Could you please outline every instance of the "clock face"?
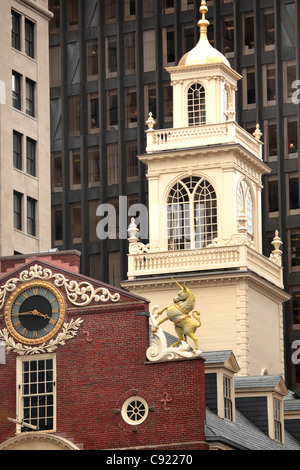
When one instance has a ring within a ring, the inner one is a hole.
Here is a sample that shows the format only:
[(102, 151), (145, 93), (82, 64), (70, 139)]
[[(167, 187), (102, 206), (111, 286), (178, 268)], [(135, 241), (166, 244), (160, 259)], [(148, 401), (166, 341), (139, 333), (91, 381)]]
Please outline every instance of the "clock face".
[(56, 334), (63, 324), (65, 313), (65, 306), (63, 298), (60, 292), (51, 284), (41, 281), (36, 281), (24, 284), (12, 294), (7, 303), (5, 310), (5, 319), (8, 330), (15, 339), (25, 344), (32, 345), (37, 345), (46, 342)]

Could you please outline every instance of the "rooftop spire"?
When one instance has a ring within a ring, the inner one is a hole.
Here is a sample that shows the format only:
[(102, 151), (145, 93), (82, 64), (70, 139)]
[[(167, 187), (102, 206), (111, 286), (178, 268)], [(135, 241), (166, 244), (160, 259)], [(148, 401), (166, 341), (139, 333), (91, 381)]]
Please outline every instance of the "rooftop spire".
[(199, 10), (201, 15), (202, 15), (202, 19), (198, 21), (198, 25), (200, 28), (200, 39), (204, 39), (208, 40), (207, 37), (207, 30), (210, 23), (206, 18), (206, 15), (208, 11), (208, 8), (205, 0), (202, 0), (201, 2), (201, 6)]
[(205, 0), (201, 0), (201, 6), (199, 10), (202, 17), (198, 22), (198, 25), (200, 29), (200, 38), (198, 44), (189, 52), (185, 54), (179, 62), (179, 67), (186, 66), (195, 66), (208, 64), (212, 64), (223, 63), (230, 67), (230, 63), (222, 53), (220, 53), (217, 49), (213, 48), (208, 39), (207, 33), (210, 22), (206, 19), (206, 15), (208, 11), (208, 8)]

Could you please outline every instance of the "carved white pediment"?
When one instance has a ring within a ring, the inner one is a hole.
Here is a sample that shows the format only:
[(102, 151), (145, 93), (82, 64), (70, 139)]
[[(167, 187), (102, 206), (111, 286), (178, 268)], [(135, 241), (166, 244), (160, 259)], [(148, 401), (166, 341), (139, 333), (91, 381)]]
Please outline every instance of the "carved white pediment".
[(77, 282), (75, 279), (71, 280), (67, 278), (61, 273), (53, 273), (51, 269), (40, 266), (36, 264), (32, 266), (27, 270), (22, 271), (19, 275), (20, 276), (9, 279), (4, 285), (0, 287), (0, 309), (3, 307), (6, 295), (6, 294), (14, 291), (19, 283), (26, 282), (37, 279), (48, 281), (52, 281), (55, 286), (65, 290), (68, 300), (74, 305), (80, 307), (88, 306), (92, 302), (109, 302), (107, 301), (118, 302), (120, 299), (120, 294), (116, 293), (112, 294), (107, 288), (101, 287), (96, 288), (88, 281)]

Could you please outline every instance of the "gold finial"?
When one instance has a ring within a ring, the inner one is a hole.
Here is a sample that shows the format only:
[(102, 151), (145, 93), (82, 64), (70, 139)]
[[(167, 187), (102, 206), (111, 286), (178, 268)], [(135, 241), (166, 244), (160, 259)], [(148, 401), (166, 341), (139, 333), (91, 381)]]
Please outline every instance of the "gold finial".
[(206, 1), (204, 0), (201, 1), (201, 6), (199, 10), (202, 15), (202, 20), (205, 20), (206, 18), (205, 16), (208, 11), (208, 6), (207, 8)]
[(210, 22), (206, 19), (206, 15), (208, 11), (208, 8), (205, 0), (202, 0), (201, 2), (201, 6), (199, 10), (201, 15), (202, 15), (202, 19), (200, 21), (199, 19), (198, 25), (200, 28), (200, 38), (204, 38), (207, 39), (207, 29), (210, 24)]

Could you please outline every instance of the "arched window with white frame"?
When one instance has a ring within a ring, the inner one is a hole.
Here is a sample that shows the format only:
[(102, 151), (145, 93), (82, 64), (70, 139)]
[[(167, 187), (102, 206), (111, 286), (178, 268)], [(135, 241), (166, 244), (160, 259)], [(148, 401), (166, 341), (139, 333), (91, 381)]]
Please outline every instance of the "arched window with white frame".
[(251, 193), (250, 186), (244, 178), (240, 183), (238, 189), (237, 197), (237, 201), (238, 205), (237, 206), (238, 218), (244, 216), (246, 217), (246, 228), (249, 235), (253, 238), (254, 232), (254, 219), (253, 202)]
[(195, 177), (187, 177), (177, 182), (170, 191), (167, 200), (168, 241), (168, 250), (195, 249), (203, 248), (210, 244), (218, 235), (217, 218), (217, 199), (215, 190), (211, 183), (203, 178)]
[(189, 87), (188, 92), (188, 126), (195, 126), (202, 125), (206, 124), (206, 104), (205, 89), (203, 85), (198, 83), (195, 83)]

